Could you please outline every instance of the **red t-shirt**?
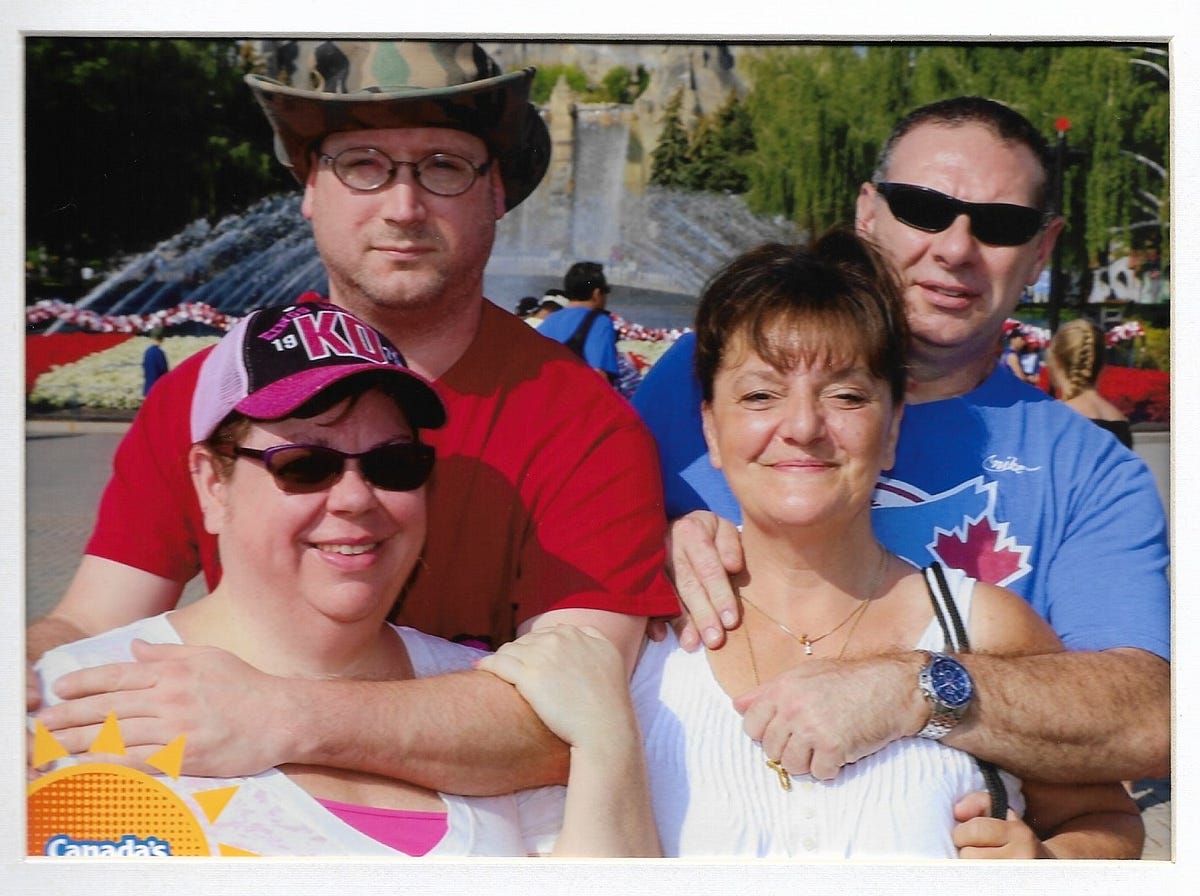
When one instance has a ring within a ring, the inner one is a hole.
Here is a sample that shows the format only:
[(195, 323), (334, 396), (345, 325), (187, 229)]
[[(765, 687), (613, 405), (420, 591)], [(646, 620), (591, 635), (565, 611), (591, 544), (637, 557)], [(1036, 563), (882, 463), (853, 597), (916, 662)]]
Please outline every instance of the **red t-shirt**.
[[(428, 490), (429, 528), (422, 561), (393, 620), (445, 638), (484, 638), (494, 646), (511, 639), (518, 624), (547, 610), (571, 607), (601, 609), (638, 616), (674, 615), (679, 604), (663, 570), (665, 521), (655, 443), (629, 404), (564, 346), (543, 337), (516, 317), (486, 301), (479, 332), (462, 358), (435, 383), (449, 414), (445, 427), (421, 433), (437, 450), (437, 464)], [(120, 445), (86, 552), (183, 583), (203, 569), (210, 588), (220, 577), (215, 538), (205, 532), (186, 463), (191, 398), (205, 351), (183, 362), (156, 384)]]

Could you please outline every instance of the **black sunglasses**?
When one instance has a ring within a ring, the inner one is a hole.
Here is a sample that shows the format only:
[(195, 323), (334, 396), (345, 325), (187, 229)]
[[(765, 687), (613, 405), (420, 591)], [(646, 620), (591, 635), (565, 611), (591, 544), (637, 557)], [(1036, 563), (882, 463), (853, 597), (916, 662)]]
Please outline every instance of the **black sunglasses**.
[(1007, 203), (983, 203), (967, 202), (926, 187), (881, 181), (874, 186), (884, 198), (893, 216), (904, 224), (926, 232), (936, 233), (946, 230), (959, 215), (968, 215), (973, 235), (983, 243), (999, 246), (1019, 246), (1031, 240), (1047, 221), (1049, 217), (1039, 209)]
[(432, 446), (419, 442), (403, 442), (384, 445), (359, 453), (349, 453), (322, 446), (295, 444), (283, 444), (260, 450), (236, 446), (232, 446), (232, 454), (260, 461), (272, 475), (278, 488), (289, 494), (309, 494), (330, 488), (342, 477), (347, 459), (358, 459), (362, 475), (371, 485), (386, 491), (409, 491), (417, 489), (426, 482), (432, 470), (436, 452)]

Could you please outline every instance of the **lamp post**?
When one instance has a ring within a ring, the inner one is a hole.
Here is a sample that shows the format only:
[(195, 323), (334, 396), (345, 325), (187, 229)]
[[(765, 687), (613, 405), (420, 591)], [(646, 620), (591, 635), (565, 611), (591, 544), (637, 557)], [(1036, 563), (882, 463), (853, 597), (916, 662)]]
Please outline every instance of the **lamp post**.
[[(1070, 120), (1064, 117), (1060, 117), (1054, 122), (1058, 137), (1056, 146), (1052, 209), (1055, 214), (1062, 215), (1065, 172), (1067, 157), (1066, 135), (1070, 127)], [(1048, 327), (1052, 335), (1057, 331), (1064, 290), (1062, 279), (1062, 263), (1063, 239), (1056, 240), (1052, 255), (1048, 317)]]

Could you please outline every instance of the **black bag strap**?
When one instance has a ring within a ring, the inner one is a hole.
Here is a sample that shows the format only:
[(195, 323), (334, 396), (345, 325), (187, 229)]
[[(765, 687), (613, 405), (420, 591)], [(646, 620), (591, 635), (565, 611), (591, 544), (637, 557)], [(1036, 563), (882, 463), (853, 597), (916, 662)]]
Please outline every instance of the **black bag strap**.
[[(946, 644), (952, 652), (966, 653), (970, 651), (966, 630), (940, 564), (935, 562), (923, 570), (925, 579), (936, 617), (943, 632)], [(1003, 820), (1007, 816), (1008, 802), (1007, 791), (1000, 777), (999, 771), (995, 764), (974, 756), (984, 779), (991, 801), (991, 817)]]
[(602, 313), (601, 309), (590, 309), (574, 332), (564, 344), (580, 357), (584, 357), (584, 345), (596, 318)]

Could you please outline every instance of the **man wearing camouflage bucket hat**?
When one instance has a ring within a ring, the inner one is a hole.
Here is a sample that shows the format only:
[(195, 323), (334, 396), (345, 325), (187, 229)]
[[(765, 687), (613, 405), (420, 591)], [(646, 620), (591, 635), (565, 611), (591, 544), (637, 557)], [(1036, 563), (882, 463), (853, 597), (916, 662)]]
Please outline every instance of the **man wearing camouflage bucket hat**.
[(504, 188), (506, 211), (515, 207), (531, 193), (546, 172), (550, 155), (550, 137), (545, 123), (528, 102), (532, 69), (502, 74), (494, 61), (475, 43), (327, 41), (287, 41), (275, 47), (270, 77), (252, 73), (245, 78), (274, 129), (276, 154), (302, 184), (307, 180), (314, 146), (329, 133), (411, 126), (451, 128), (472, 133), (486, 144), (498, 164)]
[[(448, 638), (498, 646), (519, 632), (564, 623), (595, 626), (618, 647), (632, 670), (648, 617), (677, 613), (676, 594), (663, 573), (665, 521), (653, 442), (633, 410), (570, 352), (483, 297), (482, 285), (498, 219), (533, 191), (548, 165), (548, 131), (528, 98), (533, 69), (503, 74), (478, 45), (460, 42), (269, 41), (267, 74), (246, 78), (274, 130), (277, 152), (304, 186), (303, 208), (329, 276), (329, 302), (346, 308), (388, 336), (413, 370), (433, 382), (447, 409), (447, 424), (429, 435), (439, 466), (429, 486), (428, 536), (421, 563), (397, 603), (393, 621)], [(137, 652), (140, 662), (68, 675), (57, 686), (66, 701), (43, 711), (42, 720), (70, 750), (89, 745), (89, 728), (115, 711), (132, 754), (148, 754), (187, 730), (186, 771), (199, 774), (253, 773), (288, 761), (357, 768), (457, 794), (490, 794), (565, 780), (568, 750), (541, 725), (512, 687), (483, 671), (412, 682), (293, 681), (265, 675), (217, 651), (182, 655), (170, 646), (158, 645)], [(213, 539), (206, 535), (184, 460), (191, 445), (187, 417), (203, 352), (162, 378), (119, 447), (90, 542), (74, 580), (57, 607), (28, 630), (27, 651), (32, 659), (53, 646), (171, 609), (188, 581), (202, 569), (211, 588), (221, 576)]]

